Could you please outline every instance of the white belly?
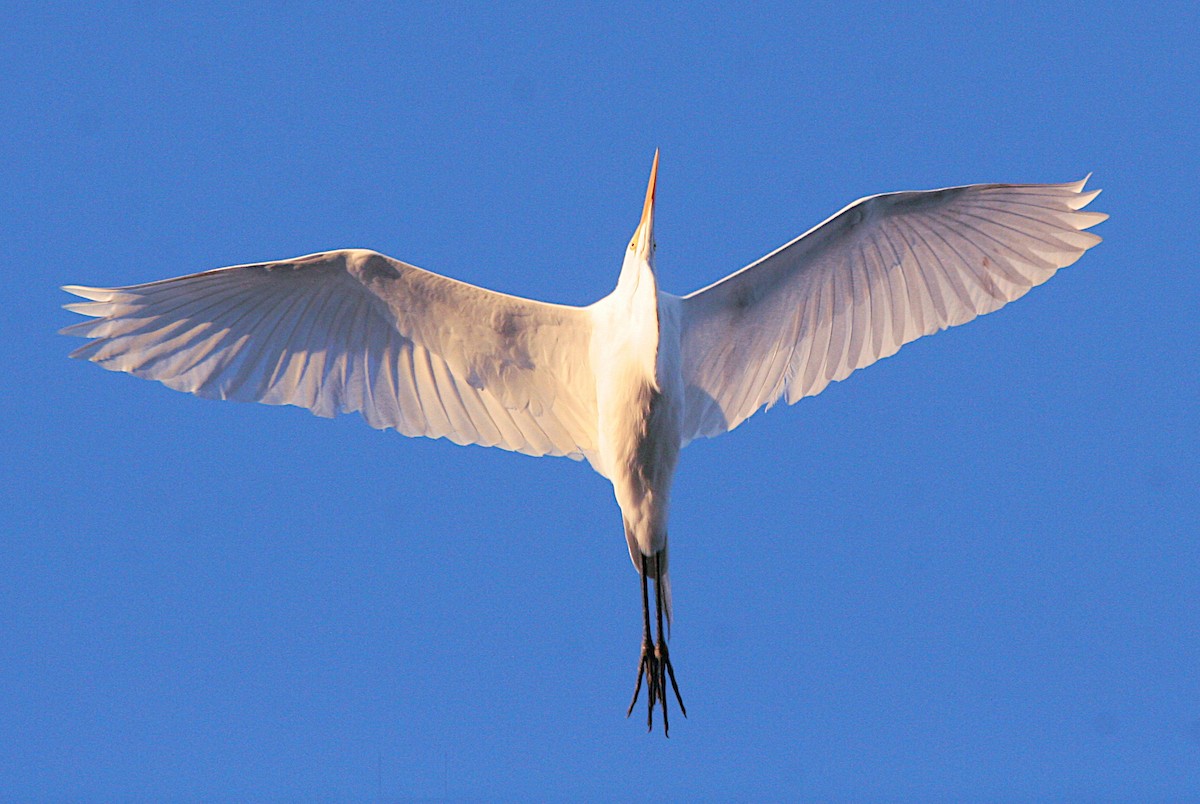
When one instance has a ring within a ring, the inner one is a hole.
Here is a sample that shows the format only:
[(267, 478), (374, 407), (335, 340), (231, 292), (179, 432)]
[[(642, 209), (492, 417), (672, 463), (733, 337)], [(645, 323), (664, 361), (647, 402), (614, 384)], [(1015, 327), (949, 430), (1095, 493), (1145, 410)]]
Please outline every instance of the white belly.
[(654, 352), (645, 354), (647, 337), (622, 337), (611, 334), (603, 345), (605, 376), (597, 376), (597, 398), (599, 417), (599, 447), (605, 475), (611, 480), (623, 517), (632, 560), (640, 568), (640, 555), (653, 556), (666, 548), (670, 489), (680, 448), (683, 393), (678, 356), (678, 336), (673, 309), (655, 317)]

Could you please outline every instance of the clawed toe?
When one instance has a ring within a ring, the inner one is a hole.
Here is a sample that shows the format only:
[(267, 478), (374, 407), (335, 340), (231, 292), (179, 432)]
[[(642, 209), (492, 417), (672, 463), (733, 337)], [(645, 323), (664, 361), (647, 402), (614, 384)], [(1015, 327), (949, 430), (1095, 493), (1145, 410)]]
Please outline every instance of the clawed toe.
[(661, 641), (656, 645), (647, 642), (643, 642), (634, 694), (627, 712), (627, 717), (631, 716), (640, 694), (644, 677), (647, 690), (647, 731), (653, 730), (653, 715), (656, 704), (661, 706), (665, 736), (669, 733), (669, 719), (667, 705), (666, 682), (669, 676), (672, 689), (683, 715), (687, 716), (665, 643)]
[[(627, 719), (632, 713), (633, 709), (637, 702), (642, 686), (643, 678), (647, 678), (647, 684), (651, 715), (655, 698), (655, 684), (653, 679), (657, 671), (652, 665), (654, 649), (648, 642), (643, 642), (634, 693), (627, 711)], [(653, 726), (648, 716), (648, 727)]]
[[(660, 656), (660, 692), (665, 699), (665, 678), (662, 678), (662, 671), (665, 667), (666, 673), (670, 679), (671, 685), (682, 714), (687, 717), (686, 708), (682, 700), (678, 685), (676, 681), (674, 670), (669, 658), (665, 642), (660, 642), (659, 648)], [(664, 702), (664, 721), (666, 717), (665, 702)]]

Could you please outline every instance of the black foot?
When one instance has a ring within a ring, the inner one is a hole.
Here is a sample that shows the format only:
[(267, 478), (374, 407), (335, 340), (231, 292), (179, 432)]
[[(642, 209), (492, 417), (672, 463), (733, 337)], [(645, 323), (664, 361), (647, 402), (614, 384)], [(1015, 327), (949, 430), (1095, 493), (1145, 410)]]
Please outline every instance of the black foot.
[(648, 697), (647, 722), (648, 732), (653, 730), (653, 716), (655, 705), (660, 703), (663, 718), (664, 736), (669, 736), (669, 721), (665, 689), (668, 676), (682, 715), (687, 716), (686, 708), (683, 703), (669, 656), (666, 643), (660, 638), (656, 646), (647, 639), (643, 641), (637, 679), (634, 693), (626, 715), (630, 717), (640, 695), (643, 679), (645, 677)]

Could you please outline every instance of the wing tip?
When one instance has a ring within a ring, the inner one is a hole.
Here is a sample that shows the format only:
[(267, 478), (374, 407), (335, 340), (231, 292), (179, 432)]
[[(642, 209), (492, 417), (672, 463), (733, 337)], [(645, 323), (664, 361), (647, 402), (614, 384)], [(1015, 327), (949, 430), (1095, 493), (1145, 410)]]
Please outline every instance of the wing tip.
[(73, 295), (94, 301), (108, 301), (117, 290), (109, 288), (75, 285), (61, 285), (60, 289)]

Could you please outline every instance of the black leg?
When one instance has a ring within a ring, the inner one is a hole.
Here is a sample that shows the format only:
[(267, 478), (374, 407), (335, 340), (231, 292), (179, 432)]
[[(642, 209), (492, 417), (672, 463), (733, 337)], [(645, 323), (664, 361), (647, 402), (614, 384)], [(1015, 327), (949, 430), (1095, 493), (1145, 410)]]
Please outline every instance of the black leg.
[(656, 556), (656, 606), (658, 638), (656, 648), (656, 653), (659, 660), (659, 693), (662, 698), (662, 705), (664, 721), (664, 731), (668, 730), (667, 718), (665, 684), (666, 678), (669, 675), (673, 690), (682, 713), (686, 719), (686, 708), (683, 703), (669, 656), (666, 637), (664, 637), (662, 607), (663, 609), (663, 598), (661, 584), (661, 564)]
[[(650, 627), (648, 600), (648, 577), (646, 556), (642, 555), (641, 585), (643, 608), (643, 641), (635, 690), (626, 717), (630, 716), (639, 696), (644, 676), (646, 679), (647, 693), (652, 702), (654, 695), (654, 686), (653, 673), (649, 665), (653, 652)], [(648, 730), (652, 729), (652, 703), (648, 717)]]
[[(669, 723), (663, 671), (664, 663), (669, 662), (666, 645), (663, 634), (661, 573), (659, 559), (660, 553), (655, 559), (655, 590), (656, 606), (657, 642), (655, 648), (655, 656), (657, 668), (658, 688), (662, 712), (664, 729), (664, 735), (669, 735)], [(650, 707), (653, 708), (653, 700)]]
[(649, 609), (648, 585), (649, 581), (649, 557), (642, 555), (641, 577), (643, 610), (643, 638), (637, 680), (633, 697), (627, 712), (627, 717), (631, 715), (640, 693), (644, 676), (648, 696), (647, 718), (648, 730), (652, 730), (654, 706), (660, 702), (663, 716), (664, 735), (669, 735), (669, 726), (665, 688), (666, 678), (669, 674), (675, 696), (685, 717), (686, 713), (670, 661), (663, 626), (663, 593), (662, 589), (660, 553), (654, 557), (654, 572), (657, 636), (657, 642), (652, 642)]

